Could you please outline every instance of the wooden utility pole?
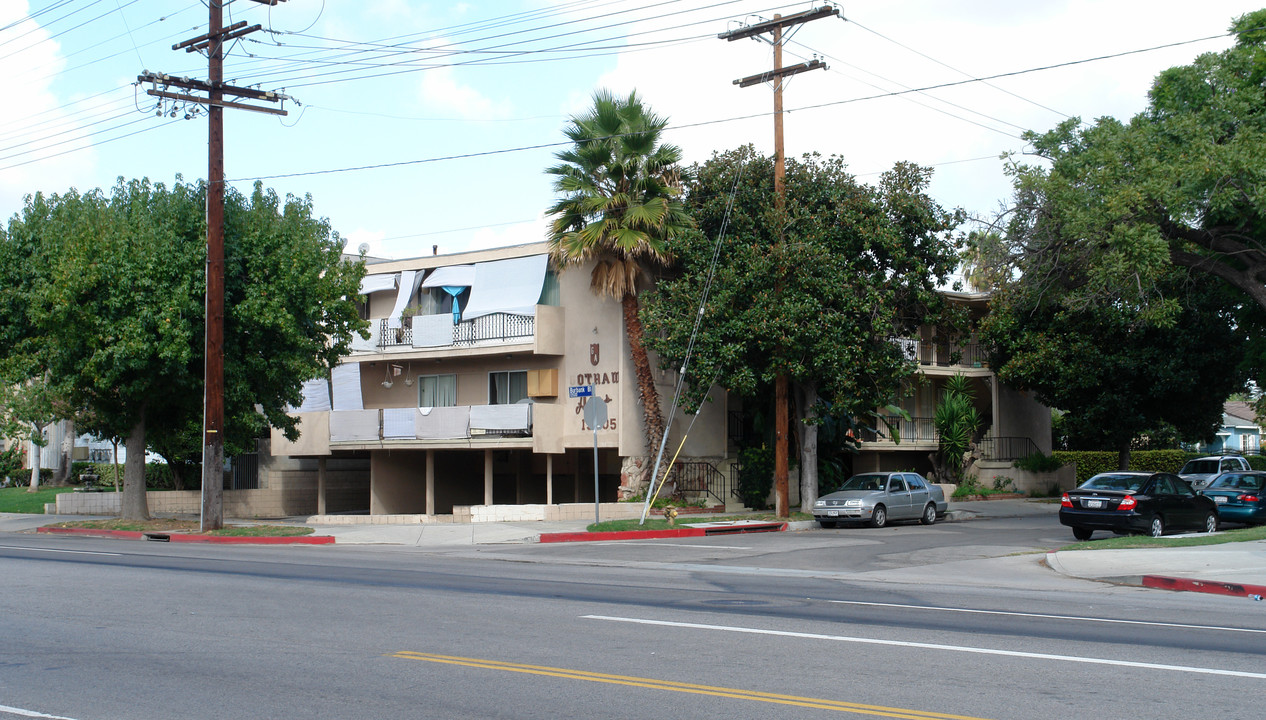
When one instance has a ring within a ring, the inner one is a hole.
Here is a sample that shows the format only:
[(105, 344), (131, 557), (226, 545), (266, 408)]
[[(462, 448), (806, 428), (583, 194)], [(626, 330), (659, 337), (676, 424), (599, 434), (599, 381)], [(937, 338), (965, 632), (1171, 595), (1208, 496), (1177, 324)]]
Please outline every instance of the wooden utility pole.
[[(821, 18), (839, 15), (839, 8), (826, 6), (783, 17), (775, 13), (774, 20), (755, 24), (721, 34), (717, 37), (729, 41), (771, 33), (774, 50), (774, 67), (772, 71), (736, 80), (734, 84), (744, 87), (772, 81), (774, 94), (775, 190), (775, 200), (779, 218), (778, 241), (780, 249), (784, 241), (782, 216), (786, 202), (783, 112), (783, 78), (810, 70), (826, 69), (826, 65), (817, 60), (783, 68), (783, 29)], [(775, 488), (776, 514), (780, 517), (789, 517), (789, 449), (788, 378), (786, 372), (779, 372), (775, 381)], [(784, 275), (788, 271), (784, 266), (776, 283), (776, 293), (780, 294)]]
[[(149, 95), (174, 101), (208, 106), (208, 169), (206, 211), (207, 233), (205, 328), (204, 432), (203, 436), (201, 529), (205, 531), (223, 528), (224, 402), (224, 356), (223, 352), (224, 298), (224, 153), (223, 108), (230, 107), (280, 115), (288, 114), (283, 110), (225, 101), (225, 95), (277, 102), (287, 99), (285, 95), (224, 85), (223, 80), (224, 44), (262, 28), (261, 24), (248, 27), (246, 21), (223, 27), (223, 6), (229, 0), (208, 0), (209, 21), (207, 34), (173, 45), (172, 50), (183, 49), (187, 52), (206, 50), (209, 61), (208, 80), (204, 82), (147, 72), (138, 77), (138, 81), (152, 83)], [(171, 87), (207, 93), (205, 97), (169, 91)], [(273, 6), (282, 0), (253, 0)]]

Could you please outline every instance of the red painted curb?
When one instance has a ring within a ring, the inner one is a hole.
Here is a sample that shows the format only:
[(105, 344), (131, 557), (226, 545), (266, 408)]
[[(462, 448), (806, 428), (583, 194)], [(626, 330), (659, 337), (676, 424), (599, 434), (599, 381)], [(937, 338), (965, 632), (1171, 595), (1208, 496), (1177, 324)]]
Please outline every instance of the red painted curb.
[(280, 537), (270, 536), (254, 537), (232, 536), (211, 536), (199, 534), (173, 533), (154, 531), (145, 532), (83, 528), (71, 528), (41, 527), (35, 531), (39, 533), (78, 535), (96, 537), (137, 540), (152, 536), (157, 540), (184, 543), (225, 544), (263, 544), (267, 545), (288, 544), (326, 545), (335, 543), (335, 538), (331, 536), (300, 536)]
[(1206, 581), (1195, 579), (1148, 575), (1142, 577), (1142, 583), (1144, 587), (1177, 591), (1188, 591), (1242, 597), (1253, 595), (1260, 596), (1266, 594), (1266, 586), (1260, 585)]
[(691, 537), (701, 537), (706, 535), (706, 531), (701, 528), (684, 528), (680, 529), (633, 531), (579, 532), (541, 533), (539, 543), (572, 542), (668, 538)]

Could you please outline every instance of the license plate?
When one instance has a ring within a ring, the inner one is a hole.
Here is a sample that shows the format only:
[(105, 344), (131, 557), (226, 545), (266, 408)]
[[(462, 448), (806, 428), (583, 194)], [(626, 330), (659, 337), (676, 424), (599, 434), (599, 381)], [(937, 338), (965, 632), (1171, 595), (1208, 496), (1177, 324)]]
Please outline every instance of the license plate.
[(1224, 496), (1214, 496), (1215, 503), (1222, 504), (1228, 502), (1228, 498)]
[(1097, 509), (1103, 507), (1103, 501), (1099, 500), (1085, 500), (1085, 506), (1089, 508)]
[(840, 511), (836, 510), (829, 510), (827, 513), (828, 517), (838, 517)]

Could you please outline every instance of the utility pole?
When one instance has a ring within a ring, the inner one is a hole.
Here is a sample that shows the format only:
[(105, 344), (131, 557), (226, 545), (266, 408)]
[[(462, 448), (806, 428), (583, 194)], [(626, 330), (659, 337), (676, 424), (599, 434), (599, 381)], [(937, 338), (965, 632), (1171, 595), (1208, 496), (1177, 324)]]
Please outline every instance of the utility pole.
[[(209, 120), (208, 135), (208, 166), (206, 216), (207, 226), (204, 418), (202, 469), (201, 531), (223, 528), (224, 392), (223, 322), (224, 318), (224, 154), (223, 109), (229, 107), (285, 116), (287, 111), (225, 100), (225, 95), (275, 102), (289, 98), (280, 94), (224, 85), (223, 79), (224, 47), (226, 43), (261, 29), (259, 24), (248, 27), (245, 21), (223, 27), (223, 6), (230, 0), (209, 0), (208, 33), (171, 46), (173, 50), (183, 49), (187, 52), (205, 50), (209, 60), (208, 81), (202, 81), (144, 72), (137, 80), (153, 84), (146, 94), (176, 102), (206, 106)], [(172, 87), (206, 93), (205, 97), (170, 91)], [(274, 5), (283, 0), (253, 0), (262, 4)]]
[[(741, 88), (772, 81), (774, 92), (775, 194), (776, 208), (780, 217), (778, 242), (781, 249), (784, 239), (781, 218), (786, 202), (783, 115), (783, 98), (784, 78), (807, 71), (826, 68), (825, 64), (818, 60), (783, 68), (783, 29), (800, 25), (806, 22), (839, 14), (839, 9), (832, 6), (825, 6), (782, 17), (776, 13), (773, 20), (754, 24), (718, 35), (719, 39), (730, 41), (771, 33), (774, 50), (774, 67), (772, 71), (732, 81)], [(789, 425), (787, 392), (789, 382), (786, 372), (779, 372), (775, 381), (775, 486), (776, 514), (780, 517), (789, 517), (788, 457)], [(776, 283), (776, 292), (781, 295), (782, 279), (787, 270), (784, 266)]]

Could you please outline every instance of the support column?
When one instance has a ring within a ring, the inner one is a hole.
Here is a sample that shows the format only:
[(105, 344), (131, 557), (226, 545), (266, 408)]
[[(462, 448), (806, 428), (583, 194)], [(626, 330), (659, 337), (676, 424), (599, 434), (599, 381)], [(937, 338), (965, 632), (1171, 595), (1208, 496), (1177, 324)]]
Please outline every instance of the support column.
[(524, 470), (522, 464), (523, 460), (521, 451), (511, 451), (515, 459), (514, 463), (515, 469), (515, 476), (516, 504), (523, 504), (523, 488)]
[(493, 451), (490, 449), (485, 449), (484, 454), (484, 505), (493, 505)]
[(554, 505), (553, 492), (553, 458), (552, 454), (546, 454), (546, 505)]
[(317, 514), (322, 516), (327, 514), (327, 460), (324, 456), (318, 459), (317, 486)]
[(578, 457), (573, 466), (574, 485), (573, 494), (573, 503), (580, 503), (581, 475), (581, 463)]
[(428, 516), (433, 516), (435, 513), (435, 485), (434, 450), (426, 450), (425, 463), (425, 511)]

